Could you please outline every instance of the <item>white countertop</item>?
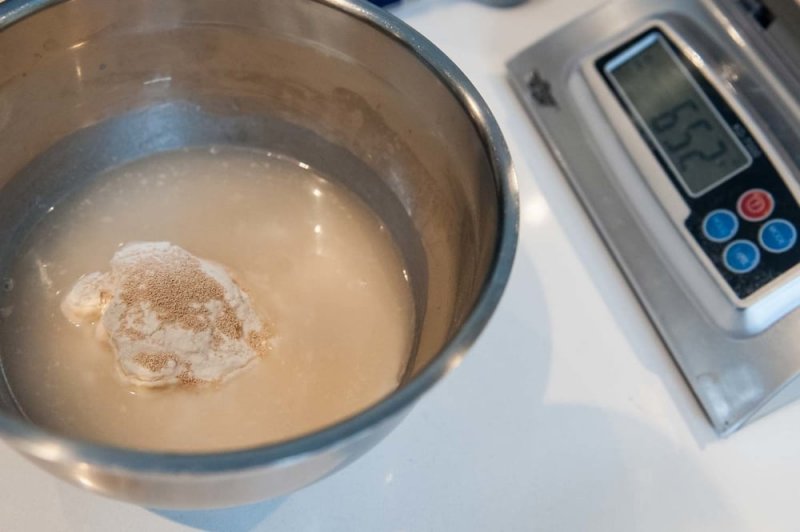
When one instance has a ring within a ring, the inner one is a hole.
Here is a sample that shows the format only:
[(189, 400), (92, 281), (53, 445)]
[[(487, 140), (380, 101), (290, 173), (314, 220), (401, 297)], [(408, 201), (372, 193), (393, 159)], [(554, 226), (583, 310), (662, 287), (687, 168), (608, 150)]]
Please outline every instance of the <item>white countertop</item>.
[(48, 476), (4, 446), (0, 447), (0, 530), (146, 530), (150, 532), (187, 529), (289, 531), (616, 531), (788, 531), (800, 528), (795, 482), (800, 476), (800, 404), (791, 405), (723, 441), (716, 438), (670, 358), (505, 81), (504, 63), (509, 57), (564, 22), (601, 2), (597, 0), (531, 0), (524, 6), (500, 11), (466, 0), (409, 0), (394, 11), (446, 51), (483, 93), (503, 129), (515, 160), (521, 194), (521, 240), (513, 276), (497, 314), (464, 363), (423, 399), (396, 431), (362, 459), (322, 482), (282, 499), (237, 509), (203, 512), (152, 511), (96, 497)]

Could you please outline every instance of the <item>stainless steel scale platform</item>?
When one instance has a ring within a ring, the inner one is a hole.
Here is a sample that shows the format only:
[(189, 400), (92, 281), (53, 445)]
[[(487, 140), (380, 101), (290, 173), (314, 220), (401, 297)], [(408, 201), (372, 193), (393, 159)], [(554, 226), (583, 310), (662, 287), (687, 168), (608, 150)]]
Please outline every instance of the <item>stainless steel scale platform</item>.
[(608, 3), (521, 52), (507, 64), (513, 86), (550, 147), (718, 432), (722, 436), (800, 396), (800, 283), (800, 203), (800, 5), (793, 0), (617, 0)]

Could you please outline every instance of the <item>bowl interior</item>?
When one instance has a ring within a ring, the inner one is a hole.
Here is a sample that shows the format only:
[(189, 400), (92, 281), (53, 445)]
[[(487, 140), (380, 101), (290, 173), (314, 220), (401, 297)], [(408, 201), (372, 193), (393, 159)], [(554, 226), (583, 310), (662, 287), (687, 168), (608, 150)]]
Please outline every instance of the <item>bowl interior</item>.
[[(49, 8), (0, 31), (0, 49), (15, 51), (0, 55), (0, 201), (0, 273), (31, 226), (45, 218), (48, 208), (105, 169), (159, 151), (216, 144), (262, 148), (300, 160), (354, 191), (378, 213), (394, 235), (410, 273), (417, 315), (416, 348), (402, 388), (430, 364), (465, 323), (489, 277), (498, 244), (500, 186), (484, 143), (469, 114), (453, 92), (414, 52), (377, 27), (362, 23), (325, 2), (285, 0), (139, 0), (73, 0)], [(6, 414), (19, 415), (7, 387), (0, 386), (0, 405)]]

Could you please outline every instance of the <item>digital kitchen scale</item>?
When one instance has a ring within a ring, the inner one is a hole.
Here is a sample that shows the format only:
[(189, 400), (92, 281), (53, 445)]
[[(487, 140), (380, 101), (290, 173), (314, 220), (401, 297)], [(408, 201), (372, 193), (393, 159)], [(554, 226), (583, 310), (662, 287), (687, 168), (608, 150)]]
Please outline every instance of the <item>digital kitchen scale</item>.
[(583, 202), (717, 430), (724, 436), (800, 395), (800, 272), (800, 4), (793, 0), (621, 0), (608, 3), (520, 53), (508, 63), (511, 82)]

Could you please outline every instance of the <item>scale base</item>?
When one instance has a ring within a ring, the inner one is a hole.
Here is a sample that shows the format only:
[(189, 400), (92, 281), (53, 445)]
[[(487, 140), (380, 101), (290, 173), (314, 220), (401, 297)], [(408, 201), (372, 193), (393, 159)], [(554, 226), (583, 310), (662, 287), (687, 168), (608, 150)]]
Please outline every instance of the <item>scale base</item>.
[[(689, 248), (645, 183), (608, 119), (585, 73), (587, 62), (619, 39), (661, 19), (680, 26), (681, 19), (710, 33), (717, 42), (730, 40), (724, 25), (730, 22), (713, 1), (679, 0), (667, 4), (659, 0), (613, 1), (523, 51), (508, 63), (509, 80), (595, 224), (719, 435), (728, 435), (748, 423), (800, 397), (800, 312), (795, 310), (762, 328), (737, 327), (736, 319), (744, 319), (741, 310), (729, 305), (731, 318), (718, 319), (699, 301), (705, 294), (691, 283), (703, 283), (710, 298), (726, 301), (699, 260), (687, 250), (681, 261), (665, 260), (664, 239), (672, 238), (671, 246)], [(731, 41), (727, 53), (741, 53)], [(643, 216), (659, 219), (644, 221)]]

